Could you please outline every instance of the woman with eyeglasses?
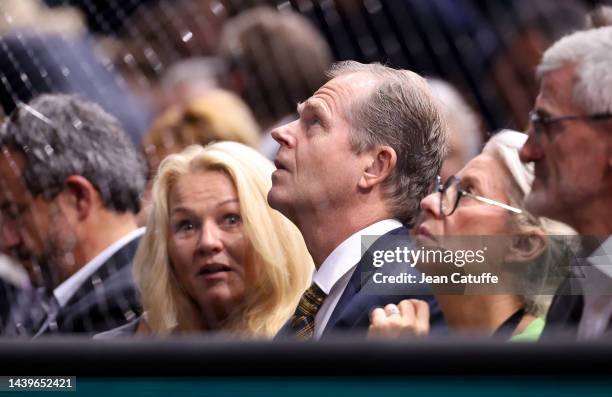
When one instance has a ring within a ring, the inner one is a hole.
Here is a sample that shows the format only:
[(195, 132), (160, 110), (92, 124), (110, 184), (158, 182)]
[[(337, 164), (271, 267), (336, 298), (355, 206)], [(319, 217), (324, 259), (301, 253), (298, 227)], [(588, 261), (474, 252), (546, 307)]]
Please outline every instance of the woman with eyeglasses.
[[(457, 334), (482, 335), (500, 340), (525, 341), (536, 341), (544, 326), (544, 315), (550, 298), (567, 268), (562, 265), (567, 258), (565, 240), (551, 237), (574, 235), (574, 231), (565, 225), (548, 219), (534, 217), (522, 208), (522, 202), (530, 190), (533, 179), (533, 166), (520, 163), (518, 152), (527, 138), (525, 134), (505, 129), (491, 138), (481, 153), (442, 185), (438, 179), (435, 191), (421, 201), (421, 223), (414, 228), (416, 249), (453, 254), (456, 262), (441, 261), (442, 254), (435, 259), (416, 264), (433, 290), (450, 328)], [(419, 300), (404, 300), (398, 304), (376, 309), (372, 312), (369, 333), (371, 337), (395, 337), (406, 334), (419, 336), (428, 335), (428, 306)], [(491, 281), (493, 274), (497, 277), (496, 283)], [(465, 284), (466, 279), (473, 281)]]

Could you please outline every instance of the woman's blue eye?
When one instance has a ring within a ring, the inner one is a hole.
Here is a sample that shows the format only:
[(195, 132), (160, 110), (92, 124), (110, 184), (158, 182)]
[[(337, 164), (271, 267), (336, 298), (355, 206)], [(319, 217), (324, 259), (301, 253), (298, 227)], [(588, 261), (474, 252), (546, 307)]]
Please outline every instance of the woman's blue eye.
[(232, 213), (224, 216), (224, 218), (225, 222), (231, 225), (236, 225), (240, 223), (241, 222), (241, 218), (240, 215)]
[(195, 227), (194, 223), (188, 220), (183, 220), (175, 224), (175, 230), (179, 232), (187, 232), (193, 230)]

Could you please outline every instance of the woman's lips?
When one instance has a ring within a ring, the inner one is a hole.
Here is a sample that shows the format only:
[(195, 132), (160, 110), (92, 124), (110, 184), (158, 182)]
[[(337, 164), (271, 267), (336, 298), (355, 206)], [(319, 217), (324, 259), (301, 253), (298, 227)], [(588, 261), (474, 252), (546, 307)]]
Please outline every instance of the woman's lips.
[(201, 266), (198, 271), (197, 276), (202, 277), (208, 280), (225, 278), (229, 272), (233, 271), (231, 267), (227, 265), (219, 263), (209, 263)]
[(428, 228), (426, 226), (422, 225), (421, 225), (417, 228), (417, 237), (424, 237), (430, 239), (435, 240), (435, 238)]
[(427, 227), (426, 227), (422, 225), (417, 228), (417, 235), (426, 237), (433, 238), (433, 236)]

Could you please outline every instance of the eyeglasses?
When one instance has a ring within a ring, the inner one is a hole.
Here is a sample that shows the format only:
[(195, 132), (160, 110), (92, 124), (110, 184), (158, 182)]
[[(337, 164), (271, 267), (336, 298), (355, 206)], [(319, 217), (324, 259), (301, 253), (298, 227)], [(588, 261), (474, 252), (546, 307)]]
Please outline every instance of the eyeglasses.
[(494, 200), (467, 192), (460, 184), (461, 181), (459, 177), (453, 176), (449, 177), (445, 184), (442, 185), (440, 176), (437, 176), (436, 181), (437, 190), (441, 195), (439, 212), (445, 216), (449, 216), (453, 214), (463, 196), (467, 196), (476, 200), (505, 209), (518, 214), (522, 213), (522, 210)]
[(536, 141), (540, 142), (541, 135), (544, 134), (548, 137), (550, 136), (550, 132), (547, 126), (563, 122), (581, 120), (588, 121), (600, 121), (612, 118), (612, 113), (609, 112), (605, 113), (597, 113), (586, 115), (571, 115), (554, 117), (544, 116), (536, 111), (531, 111), (529, 114), (529, 119), (534, 128)]

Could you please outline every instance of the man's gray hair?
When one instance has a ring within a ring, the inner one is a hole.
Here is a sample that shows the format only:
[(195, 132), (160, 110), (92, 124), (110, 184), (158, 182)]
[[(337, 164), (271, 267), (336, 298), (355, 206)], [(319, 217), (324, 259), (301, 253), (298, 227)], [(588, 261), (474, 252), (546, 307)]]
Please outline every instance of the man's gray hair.
[(543, 75), (567, 65), (576, 65), (576, 75), (578, 79), (575, 84), (573, 93), (578, 103), (584, 106), (587, 112), (612, 112), (612, 59), (612, 26), (604, 27), (576, 32), (563, 38), (551, 46), (544, 54), (543, 59), (537, 70), (540, 79)]
[(94, 103), (86, 101), (74, 95), (52, 94), (38, 96), (28, 104), (20, 104), (0, 130), (0, 146), (19, 151), (25, 156), (26, 162), (23, 178), (27, 188), (33, 196), (41, 194), (49, 201), (64, 189), (66, 179), (72, 175), (79, 175), (87, 179), (99, 192), (105, 207), (118, 212), (129, 212), (137, 213), (140, 209), (140, 200), (145, 184), (145, 166), (142, 158), (116, 119)]
[(334, 64), (328, 74), (330, 78), (348, 74), (361, 73), (370, 74), (381, 81), (368, 95), (355, 99), (346, 107), (347, 117), (354, 130), (350, 140), (354, 150), (358, 153), (383, 145), (392, 147), (397, 155), (397, 164), (390, 177), (384, 182), (384, 186), (390, 209), (395, 217), (406, 224), (410, 224), (418, 213), (420, 201), (428, 192), (437, 174), (446, 155), (447, 141), (446, 125), (438, 105), (425, 80), (415, 73), (405, 70), (397, 70), (375, 63), (366, 65), (351, 60)]

